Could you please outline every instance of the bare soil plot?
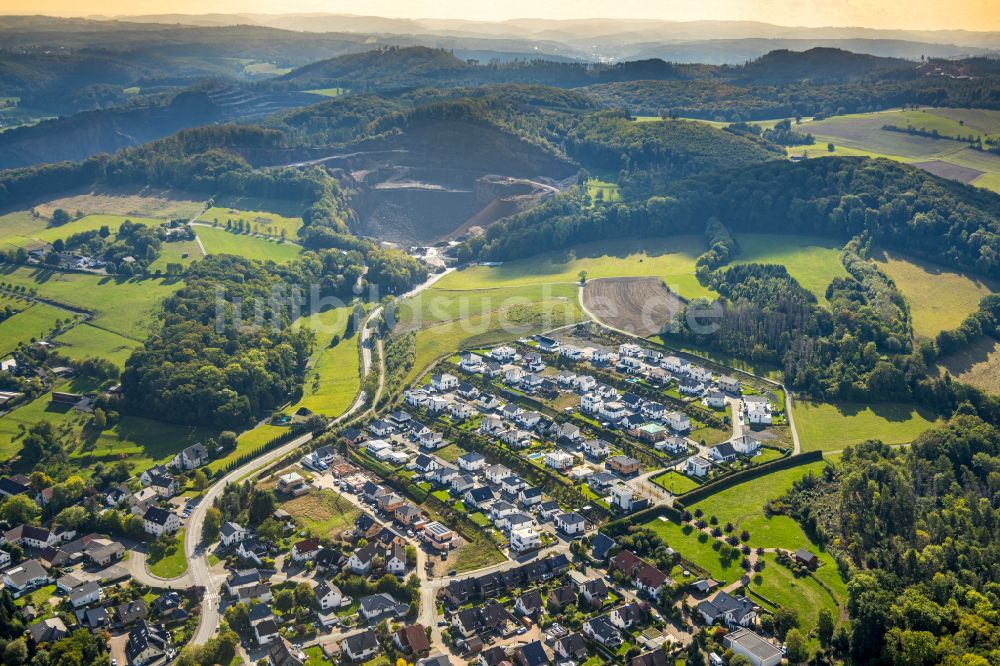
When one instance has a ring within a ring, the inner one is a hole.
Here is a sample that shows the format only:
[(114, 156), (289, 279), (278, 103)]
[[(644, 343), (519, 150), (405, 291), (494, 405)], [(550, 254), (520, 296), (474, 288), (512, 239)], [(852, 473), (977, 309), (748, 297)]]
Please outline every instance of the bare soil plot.
[(587, 281), (583, 293), (583, 302), (586, 309), (601, 321), (611, 326), (642, 337), (658, 334), (669, 321), (683, 309), (685, 301), (667, 289), (658, 277), (637, 278), (606, 278)]
[(62, 208), (72, 214), (78, 211), (88, 214), (131, 215), (166, 219), (177, 218), (192, 218), (203, 210), (204, 202), (201, 195), (154, 187), (142, 188), (100, 188), (89, 191), (77, 191), (37, 205), (33, 208), (46, 217), (50, 216), (55, 209)]
[(922, 162), (914, 162), (913, 165), (929, 172), (937, 176), (958, 181), (967, 184), (971, 183), (986, 172), (940, 160), (931, 160)]

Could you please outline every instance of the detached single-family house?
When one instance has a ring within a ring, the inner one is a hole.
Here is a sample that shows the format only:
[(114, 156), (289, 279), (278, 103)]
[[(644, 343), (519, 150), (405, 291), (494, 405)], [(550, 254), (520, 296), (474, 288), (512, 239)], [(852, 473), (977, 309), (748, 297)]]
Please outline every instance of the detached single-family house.
[(291, 557), (293, 561), (300, 563), (314, 559), (319, 549), (319, 540), (315, 538), (311, 538), (295, 543), (291, 550)]
[(102, 589), (99, 583), (95, 581), (90, 581), (75, 588), (68, 594), (73, 608), (80, 608), (98, 602), (102, 597)]
[(370, 624), (376, 624), (384, 618), (398, 619), (406, 615), (408, 608), (407, 604), (400, 603), (390, 595), (386, 593), (380, 593), (365, 597), (360, 600), (359, 614)]
[(629, 476), (638, 473), (640, 469), (640, 464), (636, 459), (623, 455), (618, 455), (607, 459), (605, 464), (608, 469), (623, 476)]
[(761, 449), (761, 443), (750, 435), (743, 435), (729, 441), (735, 451), (741, 455), (752, 456), (756, 454)]
[(704, 394), (704, 401), (707, 406), (716, 409), (723, 408), (725, 405), (725, 394), (717, 390), (710, 390)]
[(723, 463), (728, 463), (734, 461), (737, 457), (737, 453), (731, 442), (724, 442), (712, 447), (709, 451), (709, 456), (712, 460)]
[(373, 629), (368, 629), (361, 633), (353, 635), (347, 638), (342, 642), (341, 646), (343, 654), (348, 657), (351, 661), (360, 662), (368, 660), (378, 652), (379, 648), (377, 637)]
[(444, 373), (440, 374), (436, 374), (431, 376), (431, 384), (433, 388), (439, 391), (449, 391), (455, 389), (459, 386), (459, 381), (457, 377), (448, 373)]
[(688, 432), (691, 428), (690, 418), (682, 412), (678, 412), (674, 411), (665, 415), (663, 419), (669, 427), (678, 432)]
[(177, 470), (192, 470), (205, 464), (209, 461), (209, 457), (206, 447), (200, 443), (196, 443), (184, 449), (174, 456), (172, 463)]
[(562, 450), (556, 449), (545, 454), (544, 461), (545, 465), (550, 468), (561, 471), (571, 468), (574, 463), (574, 457), (570, 454)]
[(180, 521), (178, 517), (174, 512), (158, 507), (150, 507), (143, 516), (144, 531), (148, 534), (155, 536), (159, 536), (166, 533), (171, 534), (180, 529)]
[(227, 547), (241, 541), (246, 538), (247, 534), (245, 528), (234, 522), (228, 521), (222, 525), (220, 532), (220, 539), (222, 544)]
[(583, 633), (599, 644), (609, 648), (616, 648), (621, 645), (623, 641), (620, 633), (616, 627), (611, 623), (607, 614), (588, 619), (583, 626)]
[(521, 553), (536, 549), (541, 546), (541, 537), (540, 533), (530, 526), (513, 529), (510, 532), (510, 548), (516, 552)]
[(717, 378), (717, 384), (720, 390), (737, 395), (741, 393), (741, 385), (738, 379), (727, 375), (723, 375)]
[(478, 471), (484, 468), (486, 463), (485, 455), (477, 452), (469, 452), (459, 457), (457, 461), (461, 469), (471, 472)]
[(707, 476), (712, 466), (712, 462), (701, 456), (692, 456), (685, 461), (685, 472), (690, 475), (701, 478)]
[(742, 626), (749, 626), (758, 615), (753, 604), (747, 596), (733, 597), (724, 591), (720, 591), (710, 600), (703, 600), (698, 604), (697, 609), (706, 623), (710, 625), (719, 622), (729, 627)]
[(480, 486), (471, 488), (465, 491), (463, 498), (465, 505), (475, 508), (479, 508), (483, 506), (489, 501), (494, 499), (494, 495), (491, 489), (487, 486)]
[(555, 515), (555, 524), (557, 528), (564, 533), (571, 536), (583, 533), (586, 525), (586, 519), (581, 515), (575, 512), (572, 512)]

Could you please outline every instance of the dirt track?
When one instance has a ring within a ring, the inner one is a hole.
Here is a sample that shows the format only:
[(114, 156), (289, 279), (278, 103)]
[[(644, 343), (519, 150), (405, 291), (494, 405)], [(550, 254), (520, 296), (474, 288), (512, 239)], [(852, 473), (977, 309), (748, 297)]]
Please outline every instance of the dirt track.
[(605, 278), (588, 281), (583, 291), (583, 303), (587, 310), (601, 321), (611, 326), (642, 337), (647, 337), (659, 333), (667, 322), (684, 308), (684, 303), (681, 298), (667, 289), (658, 277), (637, 278)]

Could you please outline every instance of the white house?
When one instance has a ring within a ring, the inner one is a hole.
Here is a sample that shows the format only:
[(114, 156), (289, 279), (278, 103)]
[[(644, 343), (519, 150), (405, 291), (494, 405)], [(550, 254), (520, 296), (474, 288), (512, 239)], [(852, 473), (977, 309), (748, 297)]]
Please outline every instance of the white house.
[(638, 344), (630, 343), (624, 343), (619, 346), (619, 355), (627, 357), (637, 357), (643, 349)]
[(562, 345), (559, 351), (560, 356), (573, 361), (577, 361), (582, 360), (583, 356), (582, 350), (577, 347), (570, 345)]
[(741, 385), (738, 379), (727, 375), (723, 375), (717, 378), (717, 384), (720, 390), (735, 394), (741, 393)]
[(669, 427), (678, 432), (685, 432), (691, 429), (691, 425), (690, 418), (682, 412), (674, 411), (666, 414), (663, 419)]
[(343, 600), (343, 596), (341, 591), (336, 585), (332, 585), (326, 582), (323, 582), (315, 588), (314, 593), (318, 604), (321, 610), (324, 611), (341, 607)]
[(617, 401), (611, 401), (603, 404), (599, 410), (600, 416), (612, 422), (617, 422), (624, 418), (629, 414), (629, 413), (624, 403)]
[(582, 449), (585, 454), (597, 459), (602, 459), (607, 457), (611, 452), (610, 444), (602, 439), (592, 439), (585, 441), (582, 445)]
[(653, 401), (645, 401), (640, 408), (640, 412), (646, 419), (658, 419), (662, 417), (665, 411), (664, 406), (660, 403)]
[(484, 469), (486, 461), (485, 456), (477, 452), (469, 452), (459, 457), (457, 461), (461, 469), (472, 472)]
[(600, 411), (604, 404), (602, 399), (593, 393), (587, 393), (580, 397), (580, 407), (581, 411), (592, 414)]
[(676, 356), (667, 356), (662, 362), (661, 364), (663, 368), (675, 374), (681, 374), (686, 373), (690, 365), (689, 362)]
[(475, 373), (480, 371), (482, 367), (483, 361), (482, 357), (477, 354), (470, 352), (464, 352), (460, 357), (460, 367), (467, 372)]
[(510, 540), (510, 548), (516, 552), (521, 553), (538, 548), (541, 544), (540, 534), (530, 526), (524, 528), (516, 529), (511, 531)]
[(148, 534), (159, 536), (165, 533), (172, 533), (180, 529), (180, 522), (178, 516), (171, 511), (158, 507), (150, 507), (143, 516), (144, 527), (144, 531)]
[(557, 529), (568, 535), (582, 534), (584, 532), (586, 521), (582, 515), (574, 512), (559, 514), (555, 516), (555, 522)]
[(717, 390), (710, 390), (705, 394), (704, 401), (706, 406), (717, 409), (724, 407), (725, 403), (725, 394)]
[(454, 419), (463, 420), (472, 417), (475, 412), (474, 408), (466, 402), (457, 400), (452, 402), (449, 408), (449, 412)]
[(701, 366), (692, 364), (688, 369), (688, 375), (692, 378), (700, 382), (706, 383), (712, 381), (712, 374), (710, 370)]
[(191, 470), (206, 464), (209, 460), (207, 449), (200, 443), (196, 443), (184, 449), (174, 456), (172, 463), (174, 467), (180, 470)]
[(512, 347), (506, 345), (502, 345), (491, 349), (490, 356), (497, 361), (503, 363), (508, 362), (515, 359), (516, 355), (516, 350)]
[(730, 440), (730, 442), (737, 453), (747, 456), (755, 455), (761, 449), (761, 443), (751, 436), (749, 435), (743, 435), (743, 436)]
[(457, 377), (448, 373), (437, 374), (431, 376), (431, 384), (433, 388), (439, 391), (449, 391), (458, 387), (459, 381)]
[(623, 483), (617, 483), (610, 489), (611, 504), (616, 505), (624, 511), (628, 512), (632, 510), (634, 498), (634, 492), (632, 488)]
[(222, 544), (228, 547), (235, 543), (243, 541), (246, 537), (246, 530), (238, 524), (227, 520), (222, 526), (220, 530), (220, 535)]
[(573, 466), (574, 460), (573, 456), (566, 452), (558, 449), (546, 453), (544, 460), (546, 466), (561, 471), (569, 468)]
[(525, 429), (530, 429), (535, 427), (543, 416), (538, 411), (523, 411), (516, 416), (515, 419), (516, 423), (521, 427)]
[(291, 557), (293, 561), (300, 563), (314, 559), (320, 548), (318, 539), (310, 538), (296, 543), (291, 550)]
[(427, 401), (426, 408), (430, 414), (436, 414), (442, 413), (448, 409), (450, 402), (446, 399), (440, 396), (433, 396)]
[(588, 392), (593, 390), (597, 386), (597, 382), (595, 378), (589, 375), (575, 375), (573, 382), (573, 388), (581, 392)]
[(609, 363), (612, 358), (612, 354), (609, 350), (603, 349), (595, 349), (592, 353), (590, 359), (592, 363), (601, 365)]
[(418, 408), (421, 408), (426, 406), (430, 396), (424, 389), (411, 389), (404, 392), (404, 401), (407, 405)]
[(80, 608), (99, 601), (102, 597), (102, 589), (99, 583), (95, 581), (90, 581), (75, 588), (69, 593), (70, 601), (74, 608)]
[(761, 396), (746, 396), (743, 398), (744, 412), (749, 423), (756, 424), (772, 424), (772, 409), (767, 399)]
[(511, 473), (510, 469), (503, 465), (498, 464), (496, 465), (491, 465), (485, 469), (485, 474), (486, 478), (490, 483), (497, 484), (503, 479), (510, 475)]
[(527, 373), (520, 367), (514, 365), (510, 365), (504, 368), (504, 378), (505, 382), (512, 385), (519, 385)]
[(700, 477), (707, 476), (713, 463), (701, 456), (693, 456), (685, 461), (685, 472), (693, 476)]

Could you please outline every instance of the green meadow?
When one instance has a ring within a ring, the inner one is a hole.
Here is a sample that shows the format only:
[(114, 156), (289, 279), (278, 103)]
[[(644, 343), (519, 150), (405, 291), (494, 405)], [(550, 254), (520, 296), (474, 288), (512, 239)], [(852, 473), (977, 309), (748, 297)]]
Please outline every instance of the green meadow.
[(57, 336), (53, 341), (60, 345), (58, 353), (74, 360), (90, 357), (98, 357), (108, 359), (122, 368), (126, 360), (141, 343), (113, 332), (102, 329), (86, 323), (82, 323)]
[(158, 327), (157, 312), (161, 302), (183, 285), (181, 281), (154, 278), (132, 279), (120, 281), (110, 277), (79, 273), (62, 272), (48, 269), (0, 266), (0, 281), (34, 290), (39, 297), (94, 312), (93, 324), (131, 338), (142, 340)]
[(112, 234), (116, 233), (121, 224), (127, 220), (140, 224), (151, 226), (158, 226), (162, 220), (152, 218), (94, 214), (83, 217), (58, 226), (50, 226), (47, 220), (40, 218), (27, 219), (15, 217), (15, 223), (10, 227), (0, 224), (0, 243), (15, 247), (29, 248), (52, 242), (58, 239), (65, 239), (74, 234), (89, 231), (96, 231), (107, 225)]
[[(304, 406), (314, 412), (334, 417), (345, 411), (353, 402), (360, 388), (360, 361), (357, 333), (349, 338), (343, 338), (353, 307), (343, 307), (332, 309), (302, 320), (304, 326), (311, 328), (316, 336), (316, 349), (310, 360), (310, 365), (303, 386), (303, 395), (297, 403), (287, 409), (290, 413)], [(333, 346), (333, 338), (338, 338), (339, 342)]]
[(230, 254), (245, 257), (249, 259), (281, 263), (293, 260), (300, 252), (302, 248), (294, 243), (282, 242), (227, 231), (223, 228), (216, 228), (198, 225), (195, 229), (205, 248), (207, 254)]
[(912, 405), (899, 403), (823, 403), (801, 400), (795, 402), (794, 411), (795, 422), (803, 450), (837, 451), (869, 439), (878, 439), (888, 444), (908, 443), (926, 430), (941, 424), (940, 419), (931, 413)]
[(741, 250), (734, 263), (738, 264), (753, 263), (768, 263), (785, 265), (791, 275), (806, 289), (816, 295), (820, 302), (825, 302), (826, 287), (837, 277), (849, 277), (840, 260), (842, 243), (816, 237), (772, 234), (739, 234), (736, 239)]
[(56, 326), (57, 321), (75, 320), (81, 316), (43, 304), (12, 298), (0, 295), (0, 307), (5, 307), (9, 304), (13, 309), (18, 310), (15, 314), (0, 322), (0, 356), (8, 354), (18, 347), (22, 343), (27, 344), (47, 337)]
[(208, 224), (218, 223), (219, 227), (224, 228), (230, 222), (235, 225), (239, 220), (243, 220), (245, 224), (249, 224), (252, 232), (256, 234), (264, 234), (272, 236), (280, 236), (283, 230), (288, 240), (294, 240), (297, 236), (298, 231), (303, 225), (302, 217), (287, 216), (272, 212), (256, 210), (247, 210), (235, 208), (214, 206), (208, 209), (198, 218), (200, 222)]

